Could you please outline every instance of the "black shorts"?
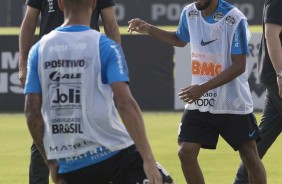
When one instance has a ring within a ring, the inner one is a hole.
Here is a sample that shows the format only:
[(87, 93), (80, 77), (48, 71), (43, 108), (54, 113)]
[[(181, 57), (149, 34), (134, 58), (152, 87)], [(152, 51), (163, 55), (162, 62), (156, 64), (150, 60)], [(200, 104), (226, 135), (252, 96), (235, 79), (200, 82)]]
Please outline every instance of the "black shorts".
[[(90, 166), (74, 171), (62, 174), (61, 174), (68, 184), (134, 184), (139, 183), (141, 184), (146, 183), (147, 178), (144, 171), (143, 166), (143, 161), (141, 156), (134, 145), (131, 146), (119, 152), (119, 153), (108, 159), (99, 163)], [(166, 171), (157, 163), (156, 163), (158, 167), (164, 182), (172, 183), (172, 179)]]
[(179, 127), (178, 143), (189, 142), (201, 144), (202, 148), (211, 149), (215, 149), (217, 144), (219, 135), (221, 135), (230, 146), (236, 151), (244, 144), (250, 141), (255, 140), (260, 140), (259, 129), (257, 125), (256, 120), (253, 114), (240, 115), (234, 114), (214, 114), (207, 112), (201, 112), (197, 110), (185, 110)]

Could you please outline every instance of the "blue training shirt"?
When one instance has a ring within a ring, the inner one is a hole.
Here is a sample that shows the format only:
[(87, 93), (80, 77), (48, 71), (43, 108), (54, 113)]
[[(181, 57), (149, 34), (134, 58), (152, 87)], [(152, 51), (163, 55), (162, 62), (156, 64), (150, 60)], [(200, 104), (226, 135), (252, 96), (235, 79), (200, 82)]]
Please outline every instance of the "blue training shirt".
[[(119, 44), (118, 44), (104, 35), (101, 35), (99, 42), (100, 53), (101, 71), (101, 75), (102, 83), (106, 84), (110, 84), (116, 82), (129, 82), (128, 70), (123, 52)], [(72, 171), (100, 162), (113, 156), (120, 151), (111, 151), (106, 148), (102, 146), (83, 154), (75, 157), (59, 159), (60, 168), (59, 166), (59, 173), (64, 173)], [(26, 83), (24, 91), (25, 94), (34, 93), (42, 93), (41, 84), (39, 79), (38, 68), (38, 61), (40, 41), (34, 45), (30, 51), (28, 59), (28, 70)], [(73, 26), (58, 27), (56, 31), (72, 32), (76, 32), (89, 30), (90, 28), (86, 26), (80, 25)], [(111, 46), (115, 45), (115, 49), (112, 49)], [(123, 72), (119, 72), (122, 68)]]
[[(247, 29), (245, 20), (241, 20), (241, 21), (238, 26), (234, 35), (232, 43), (231, 54), (249, 54), (248, 42), (246, 33), (246, 29)], [(228, 12), (234, 8), (234, 6), (222, 0), (218, 0), (218, 6), (214, 13), (209, 16), (203, 17), (205, 21), (209, 23), (213, 23), (217, 22), (220, 18), (220, 17), (224, 17)], [(184, 9), (181, 14), (180, 20), (178, 26), (176, 33), (176, 35), (181, 41), (186, 42), (190, 42), (190, 36), (187, 22), (187, 18), (186, 9)]]
[[(114, 82), (129, 82), (128, 70), (123, 52), (119, 44), (118, 44), (104, 35), (102, 35), (100, 39), (100, 58), (101, 64), (102, 82), (105, 84), (110, 84)], [(30, 93), (40, 93), (42, 92), (38, 74), (38, 52), (40, 40), (32, 47), (29, 53), (28, 60), (28, 70), (26, 83), (24, 91), (25, 94)], [(59, 27), (55, 30), (61, 31), (72, 32), (81, 31), (85, 31), (90, 29), (90, 27), (77, 25), (78, 26), (71, 26)], [(112, 49), (109, 49), (110, 45), (116, 45), (115, 52), (112, 52)], [(121, 64), (124, 71), (122, 74), (119, 72), (120, 68)]]

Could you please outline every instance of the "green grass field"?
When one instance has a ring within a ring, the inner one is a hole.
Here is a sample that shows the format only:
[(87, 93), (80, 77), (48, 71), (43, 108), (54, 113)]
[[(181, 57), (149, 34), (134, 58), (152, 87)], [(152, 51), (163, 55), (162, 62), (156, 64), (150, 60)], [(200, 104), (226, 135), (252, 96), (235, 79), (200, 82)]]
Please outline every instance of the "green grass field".
[[(20, 31), (19, 27), (0, 27), (0, 35), (18, 35)], [(254, 26), (250, 26), (250, 31), (253, 32), (262, 32), (262, 27), (258, 25), (252, 25)], [(121, 26), (120, 28), (120, 32), (122, 35), (126, 35), (130, 33), (127, 32), (127, 27), (125, 26)], [(172, 31), (176, 30), (176, 27), (174, 26), (159, 26), (157, 27), (163, 28), (163, 29)], [(36, 32), (37, 35), (39, 33), (39, 29), (37, 27)], [(101, 25), (101, 30), (103, 33), (103, 28)], [(135, 32), (134, 34), (136, 34)]]
[[(30, 151), (29, 149), (32, 141), (27, 128), (23, 114), (0, 114), (0, 138), (1, 142), (0, 157), (0, 184), (23, 184), (28, 183), (28, 170)], [(185, 184), (184, 178), (180, 167), (180, 163), (177, 156), (177, 138), (178, 124), (181, 118), (182, 112), (144, 112), (143, 114), (149, 139), (157, 160), (164, 166), (174, 179), (176, 184)], [(231, 184), (240, 161), (239, 158), (238, 152), (234, 152), (222, 139), (220, 139), (217, 150), (201, 150), (199, 159), (205, 178), (207, 184)], [(269, 184), (278, 184), (282, 183), (282, 177), (281, 173), (282, 167), (281, 163), (282, 159), (282, 139), (280, 135), (263, 160), (267, 172)], [(259, 123), (261, 114), (256, 114)]]

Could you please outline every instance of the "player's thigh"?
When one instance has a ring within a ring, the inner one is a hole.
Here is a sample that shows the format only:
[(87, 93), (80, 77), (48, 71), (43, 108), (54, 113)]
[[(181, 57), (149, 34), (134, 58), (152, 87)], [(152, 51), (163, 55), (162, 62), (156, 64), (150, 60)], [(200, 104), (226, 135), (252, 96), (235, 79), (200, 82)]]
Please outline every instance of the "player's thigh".
[(271, 101), (272, 103), (278, 111), (278, 113), (282, 118), (282, 99), (279, 94), (278, 91), (279, 91), (278, 88), (277, 83), (273, 83), (271, 84), (267, 84), (265, 85), (267, 89), (267, 95), (269, 95), (268, 97)]
[(31, 149), (31, 154), (29, 170), (29, 183), (32, 184), (48, 184), (49, 182), (49, 170), (44, 161), (39, 151), (34, 143), (33, 142)]
[[(266, 93), (265, 103), (264, 107), (261, 121), (260, 126), (261, 131), (262, 135), (272, 134), (276, 134), (272, 136), (278, 137), (277, 136), (281, 133), (282, 125), (282, 100), (279, 95), (278, 97), (278, 92), (275, 93), (276, 88), (278, 91), (277, 87), (273, 89), (270, 87), (268, 87)], [(271, 88), (269, 91), (268, 88)]]

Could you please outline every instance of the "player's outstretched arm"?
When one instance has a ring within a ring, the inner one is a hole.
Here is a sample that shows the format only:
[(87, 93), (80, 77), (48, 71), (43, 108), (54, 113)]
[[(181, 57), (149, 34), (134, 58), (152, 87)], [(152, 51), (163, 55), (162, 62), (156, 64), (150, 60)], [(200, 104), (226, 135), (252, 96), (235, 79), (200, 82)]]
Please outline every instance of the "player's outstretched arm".
[(161, 41), (174, 46), (183, 47), (187, 44), (186, 43), (182, 41), (176, 36), (175, 32), (174, 32), (163, 30), (146, 22), (145, 21), (138, 18), (136, 18), (131, 20), (127, 23), (129, 24), (128, 28), (128, 32), (131, 33), (135, 31), (135, 32), (148, 34), (157, 39)]

